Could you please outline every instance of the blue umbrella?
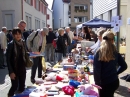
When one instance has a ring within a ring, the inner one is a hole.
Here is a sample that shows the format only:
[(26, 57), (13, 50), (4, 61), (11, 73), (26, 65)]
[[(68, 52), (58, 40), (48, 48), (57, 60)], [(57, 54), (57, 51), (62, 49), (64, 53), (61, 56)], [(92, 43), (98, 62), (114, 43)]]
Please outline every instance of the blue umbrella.
[(95, 18), (87, 22), (83, 23), (83, 26), (89, 26), (91, 28), (96, 28), (103, 27), (108, 28), (112, 28), (111, 24), (112, 23), (98, 18)]

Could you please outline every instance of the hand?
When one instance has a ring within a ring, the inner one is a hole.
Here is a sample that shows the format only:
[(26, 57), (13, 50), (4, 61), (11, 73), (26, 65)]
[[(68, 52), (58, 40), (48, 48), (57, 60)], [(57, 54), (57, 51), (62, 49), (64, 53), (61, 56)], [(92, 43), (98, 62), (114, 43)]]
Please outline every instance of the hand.
[(40, 54), (40, 52), (31, 52), (35, 54)]
[(13, 73), (11, 73), (10, 76), (11, 79), (14, 80), (15, 80), (16, 75)]

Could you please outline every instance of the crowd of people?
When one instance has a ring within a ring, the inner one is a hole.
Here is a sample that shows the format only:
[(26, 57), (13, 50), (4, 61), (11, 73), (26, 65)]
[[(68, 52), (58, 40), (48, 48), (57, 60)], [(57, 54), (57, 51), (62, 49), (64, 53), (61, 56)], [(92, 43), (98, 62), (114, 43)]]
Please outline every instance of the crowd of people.
[[(53, 29), (50, 26), (49, 28), (45, 27), (41, 29), (37, 29), (36, 31), (25, 31), (26, 26), (26, 22), (22, 20), (18, 23), (18, 27), (16, 27), (12, 30), (10, 30), (6, 37), (7, 29), (6, 27), (2, 27), (2, 31), (0, 33), (0, 69), (4, 69), (5, 68), (4, 61), (4, 52), (6, 52), (6, 56), (7, 66), (9, 71), (9, 75), (11, 80), (12, 85), (8, 93), (8, 97), (12, 97), (17, 89), (19, 94), (20, 93), (24, 91), (25, 86), (26, 74), (26, 53), (28, 52), (32, 52), (36, 54), (40, 54), (45, 53), (46, 61), (50, 61), (53, 62), (57, 60), (57, 62), (61, 62), (63, 59), (63, 57), (67, 57), (68, 54), (71, 53), (72, 49), (76, 47), (77, 41), (85, 40), (88, 41), (95, 41), (94, 45), (90, 47), (86, 47), (86, 52), (94, 54), (94, 74), (95, 84), (96, 84), (102, 87), (103, 88), (99, 91), (100, 97), (113, 97), (115, 90), (119, 87), (119, 83), (118, 74), (122, 73), (123, 71), (127, 69), (127, 65), (119, 53), (118, 53), (114, 44), (114, 35), (111, 30), (105, 30), (102, 28), (96, 31), (96, 35), (91, 29), (87, 27), (82, 27), (84, 28), (80, 29), (78, 35), (77, 35), (76, 31), (71, 31), (70, 27), (66, 27), (65, 29), (61, 28), (60, 28), (54, 33)], [(31, 69), (31, 76), (30, 78), (32, 83), (35, 83), (35, 78), (37, 67), (38, 69), (38, 78), (42, 78), (42, 62), (41, 64), (42, 57), (38, 56), (40, 57), (32, 57), (33, 63), (33, 65)], [(110, 96), (106, 96), (106, 94), (108, 95)]]

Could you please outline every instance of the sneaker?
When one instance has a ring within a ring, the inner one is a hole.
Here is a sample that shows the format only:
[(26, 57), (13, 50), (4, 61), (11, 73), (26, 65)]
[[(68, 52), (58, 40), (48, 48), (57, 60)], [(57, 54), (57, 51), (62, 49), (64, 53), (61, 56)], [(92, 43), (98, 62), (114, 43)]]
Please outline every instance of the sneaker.
[(31, 79), (31, 82), (34, 84), (35, 83), (35, 79)]

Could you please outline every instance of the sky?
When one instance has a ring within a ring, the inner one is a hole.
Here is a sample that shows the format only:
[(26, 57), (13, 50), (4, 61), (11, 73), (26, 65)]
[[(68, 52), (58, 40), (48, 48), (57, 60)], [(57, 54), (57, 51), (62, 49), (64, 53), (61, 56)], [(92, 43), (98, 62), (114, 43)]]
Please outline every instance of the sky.
[(46, 1), (48, 4), (48, 8), (51, 9), (53, 1), (54, 0), (46, 0)]

